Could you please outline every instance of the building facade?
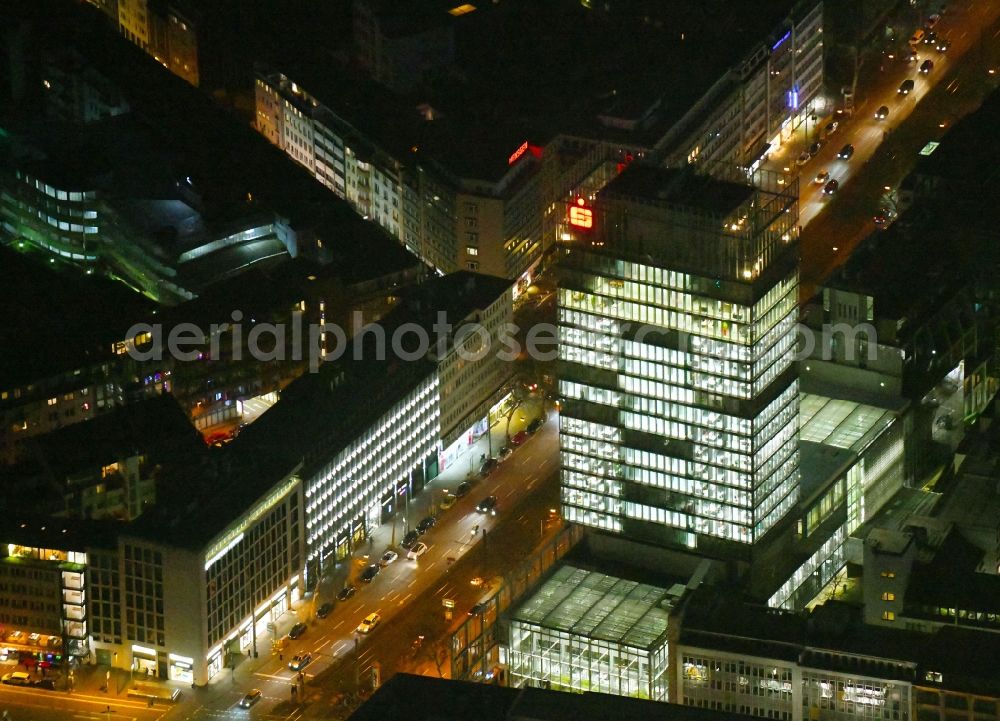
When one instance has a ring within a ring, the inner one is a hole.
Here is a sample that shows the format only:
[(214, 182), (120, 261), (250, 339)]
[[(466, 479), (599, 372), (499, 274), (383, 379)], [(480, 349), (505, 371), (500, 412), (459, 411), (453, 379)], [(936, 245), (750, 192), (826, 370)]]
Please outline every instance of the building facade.
[(823, 1), (806, 0), (797, 4), (787, 19), (737, 65), (729, 70), (655, 145), (655, 152), (668, 165), (697, 162), (709, 165), (733, 165), (753, 170), (770, 150), (791, 138), (796, 129), (811, 122), (814, 113), (825, 113), (825, 101), (822, 97), (824, 45), (823, 40)]
[(93, 5), (105, 13), (112, 24), (125, 38), (142, 49), (170, 71), (196, 87), (199, 83), (198, 44), (196, 26), (192, 13), (180, 5), (160, 0), (87, 0)]
[[(563, 264), (559, 288), (561, 431), (563, 510), (566, 519), (644, 540), (695, 547), (700, 539), (720, 539), (751, 545), (793, 507), (798, 497), (798, 388), (794, 358), (794, 332), (797, 317), (796, 194), (785, 186), (772, 191), (634, 165), (604, 192), (596, 213), (606, 214), (605, 232), (588, 247), (572, 251)], [(708, 208), (669, 200), (701, 194), (729, 200)]]

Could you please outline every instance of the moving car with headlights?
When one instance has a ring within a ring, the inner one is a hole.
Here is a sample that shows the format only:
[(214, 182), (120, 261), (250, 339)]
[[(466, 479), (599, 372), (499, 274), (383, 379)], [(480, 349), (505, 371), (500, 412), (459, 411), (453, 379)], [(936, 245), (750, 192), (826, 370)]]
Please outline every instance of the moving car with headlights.
[(824, 184), (830, 179), (830, 175), (829, 171), (823, 170), (816, 175), (813, 182), (820, 185)]
[(488, 513), (492, 515), (496, 515), (497, 504), (498, 500), (495, 495), (491, 495), (482, 500), (476, 507), (477, 512), (482, 513)]
[(363, 619), (357, 628), (357, 632), (364, 634), (370, 633), (378, 624), (381, 619), (380, 615), (377, 613), (371, 613)]
[(922, 74), (928, 74), (932, 70), (934, 65), (932, 61), (928, 59), (923, 62), (920, 66), (919, 71)]
[(294, 656), (288, 664), (288, 668), (293, 671), (299, 671), (306, 667), (312, 660), (312, 655), (309, 653), (302, 653)]
[(253, 689), (247, 693), (239, 703), (240, 708), (250, 708), (261, 700), (262, 696), (262, 691), (259, 689)]
[(879, 107), (875, 114), (875, 118), (878, 120), (885, 120), (888, 116), (889, 112), (889, 108), (884, 105)]
[(838, 153), (838, 158), (845, 160), (850, 159), (853, 155), (855, 151), (853, 144), (845, 144)]
[(914, 88), (914, 82), (911, 78), (903, 81), (900, 85), (898, 89), (898, 93), (905, 96), (909, 94)]

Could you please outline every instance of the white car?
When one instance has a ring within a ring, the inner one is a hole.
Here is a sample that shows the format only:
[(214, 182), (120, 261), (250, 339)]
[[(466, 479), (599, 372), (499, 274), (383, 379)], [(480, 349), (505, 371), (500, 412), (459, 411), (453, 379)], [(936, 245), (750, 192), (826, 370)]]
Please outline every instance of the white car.
[(394, 551), (388, 549), (382, 556), (379, 562), (379, 566), (385, 567), (392, 563), (398, 558), (398, 554)]
[(363, 620), (356, 629), (358, 633), (366, 634), (372, 631), (376, 625), (380, 622), (381, 618), (378, 613), (371, 613), (363, 619)]
[(425, 553), (428, 549), (428, 546), (421, 542), (417, 542), (408, 552), (407, 557), (411, 560), (415, 560)]
[(816, 175), (813, 182), (821, 185), (826, 183), (830, 178), (830, 173), (825, 170)]

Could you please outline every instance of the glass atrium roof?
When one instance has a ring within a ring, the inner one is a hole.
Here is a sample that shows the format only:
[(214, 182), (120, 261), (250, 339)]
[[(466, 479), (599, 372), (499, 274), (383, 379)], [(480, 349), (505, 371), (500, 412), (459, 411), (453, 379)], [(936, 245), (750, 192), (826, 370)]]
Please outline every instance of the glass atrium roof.
[(662, 644), (656, 643), (666, 634), (668, 615), (675, 599), (666, 589), (565, 565), (561, 567), (527, 599), (512, 612), (511, 619), (551, 629), (638, 648), (650, 650)]
[(802, 394), (800, 401), (800, 439), (844, 449), (859, 454), (893, 422), (894, 417), (892, 413), (883, 409), (848, 401), (831, 399), (813, 394)]

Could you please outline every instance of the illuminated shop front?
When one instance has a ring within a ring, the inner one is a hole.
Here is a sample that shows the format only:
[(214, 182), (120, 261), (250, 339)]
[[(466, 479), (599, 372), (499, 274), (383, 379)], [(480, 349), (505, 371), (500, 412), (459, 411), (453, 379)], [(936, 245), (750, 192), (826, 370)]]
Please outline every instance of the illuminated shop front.
[(187, 683), (193, 683), (194, 679), (193, 671), (194, 665), (194, 661), (192, 658), (170, 653), (168, 655), (168, 679), (172, 681), (177, 681)]
[(674, 599), (665, 589), (564, 565), (511, 613), (509, 645), (504, 654), (509, 661), (508, 678), (512, 687), (530, 686), (577, 692), (591, 691), (654, 700), (666, 700), (668, 691), (667, 617)]
[(131, 646), (132, 659), (131, 668), (134, 676), (145, 676), (154, 677), (158, 676), (158, 654), (156, 649), (135, 644)]
[[(488, 409), (487, 415), (475, 422), (456, 438), (449, 446), (439, 453), (439, 471), (443, 471), (452, 465), (461, 454), (485, 435), (489, 429), (505, 419), (513, 401), (513, 394), (509, 391), (504, 394), (502, 398)], [(479, 461), (476, 457), (473, 461)]]

